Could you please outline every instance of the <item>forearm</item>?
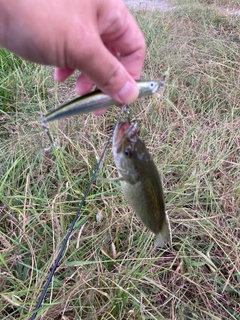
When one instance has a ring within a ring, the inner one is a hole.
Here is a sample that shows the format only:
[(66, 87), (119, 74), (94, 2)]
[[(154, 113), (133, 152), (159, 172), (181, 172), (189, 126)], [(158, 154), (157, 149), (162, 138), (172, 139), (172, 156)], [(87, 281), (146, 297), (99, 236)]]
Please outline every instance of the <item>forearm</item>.
[(9, 20), (8, 15), (9, 15), (8, 10), (8, 2), (11, 2), (7, 0), (0, 0), (0, 45), (4, 47), (6, 47), (7, 43), (6, 34), (7, 21)]

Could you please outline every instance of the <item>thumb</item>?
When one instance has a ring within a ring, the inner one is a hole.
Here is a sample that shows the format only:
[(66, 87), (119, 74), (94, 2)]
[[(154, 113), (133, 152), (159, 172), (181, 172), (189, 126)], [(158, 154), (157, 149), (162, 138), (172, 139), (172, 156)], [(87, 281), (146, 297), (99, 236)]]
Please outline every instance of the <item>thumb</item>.
[(98, 41), (91, 41), (91, 44), (87, 51), (83, 53), (82, 49), (80, 54), (76, 55), (79, 59), (75, 60), (75, 65), (74, 67), (82, 72), (95, 83), (98, 88), (102, 91), (110, 96), (115, 100), (122, 104), (130, 103), (134, 101), (138, 96), (138, 89), (136, 83), (133, 78), (131, 74), (127, 71), (122, 63), (109, 51), (100, 38), (99, 37)]

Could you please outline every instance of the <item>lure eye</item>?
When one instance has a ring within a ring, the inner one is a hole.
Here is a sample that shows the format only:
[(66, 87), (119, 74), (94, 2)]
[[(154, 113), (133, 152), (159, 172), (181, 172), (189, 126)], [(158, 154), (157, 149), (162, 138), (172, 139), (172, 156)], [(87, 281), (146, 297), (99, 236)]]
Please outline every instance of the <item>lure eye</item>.
[(124, 152), (126, 156), (126, 157), (130, 158), (131, 157), (131, 153), (127, 148)]

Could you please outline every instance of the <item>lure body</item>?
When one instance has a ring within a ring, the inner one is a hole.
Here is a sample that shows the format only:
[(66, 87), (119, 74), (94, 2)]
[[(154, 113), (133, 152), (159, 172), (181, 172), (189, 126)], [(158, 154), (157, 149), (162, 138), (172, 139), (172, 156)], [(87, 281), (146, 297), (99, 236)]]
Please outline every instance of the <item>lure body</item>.
[[(61, 105), (44, 116), (43, 121), (46, 122), (52, 121), (66, 117), (88, 112), (95, 111), (102, 108), (109, 107), (120, 103), (116, 101), (109, 96), (105, 94), (99, 90), (96, 91), (92, 92), (74, 99)], [(136, 81), (139, 91), (138, 98), (154, 94), (163, 84), (164, 80), (163, 81), (149, 80), (138, 80)]]
[(154, 246), (163, 247), (166, 242), (171, 241), (171, 232), (165, 210), (164, 198), (163, 194), (162, 185), (158, 171), (143, 141), (138, 136), (136, 132), (136, 125), (132, 124), (128, 121), (119, 121), (115, 130), (113, 140), (113, 152), (114, 158), (118, 171), (124, 195), (135, 212), (144, 225), (157, 235)]

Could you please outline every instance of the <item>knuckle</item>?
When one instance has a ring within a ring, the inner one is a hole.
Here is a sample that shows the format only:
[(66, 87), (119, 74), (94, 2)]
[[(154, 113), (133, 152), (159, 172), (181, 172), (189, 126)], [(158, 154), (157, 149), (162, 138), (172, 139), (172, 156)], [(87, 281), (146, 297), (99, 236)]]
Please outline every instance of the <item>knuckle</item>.
[(85, 26), (81, 25), (78, 25), (78, 26), (74, 28), (76, 29), (74, 35), (70, 33), (67, 47), (67, 54), (71, 53), (68, 57), (67, 55), (68, 62), (68, 66), (75, 69), (80, 67), (87, 61), (91, 61), (91, 60), (94, 56), (96, 54), (95, 49), (95, 43), (94, 34), (90, 29)]

